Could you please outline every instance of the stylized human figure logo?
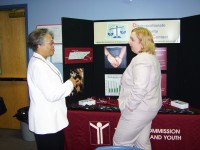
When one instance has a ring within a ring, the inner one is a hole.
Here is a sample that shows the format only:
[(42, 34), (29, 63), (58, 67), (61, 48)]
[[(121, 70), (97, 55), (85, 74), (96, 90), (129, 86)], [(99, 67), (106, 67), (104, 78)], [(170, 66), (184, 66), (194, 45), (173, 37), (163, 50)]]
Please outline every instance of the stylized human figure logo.
[(95, 126), (94, 124), (90, 122), (90, 126), (91, 126), (96, 129), (97, 137), (97, 144), (103, 144), (103, 129), (109, 126), (109, 123), (107, 123), (104, 125), (103, 126), (101, 122), (97, 122), (97, 123)]

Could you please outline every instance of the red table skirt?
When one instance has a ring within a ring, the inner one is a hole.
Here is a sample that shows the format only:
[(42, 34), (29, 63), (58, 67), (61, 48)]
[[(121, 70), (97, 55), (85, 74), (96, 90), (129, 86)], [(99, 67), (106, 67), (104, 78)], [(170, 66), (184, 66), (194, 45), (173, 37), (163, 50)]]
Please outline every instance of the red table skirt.
[[(104, 112), (88, 111), (68, 110), (69, 126), (65, 130), (65, 150), (95, 150), (95, 147), (112, 145), (112, 140), (114, 132), (120, 116), (120, 112)], [(154, 120), (153, 120), (150, 138), (152, 146), (152, 150), (200, 150), (200, 115), (195, 115), (173, 114), (158, 114)]]

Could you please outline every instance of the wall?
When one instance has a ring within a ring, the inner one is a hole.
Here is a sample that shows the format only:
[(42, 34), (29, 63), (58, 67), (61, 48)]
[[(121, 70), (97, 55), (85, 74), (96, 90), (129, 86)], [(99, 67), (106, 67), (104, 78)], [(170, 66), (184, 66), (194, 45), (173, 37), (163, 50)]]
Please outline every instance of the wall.
[(37, 24), (50, 24), (61, 23), (61, 17), (67, 17), (84, 19), (95, 20), (122, 19), (134, 19), (157, 18), (178, 18), (200, 14), (200, 1), (196, 0), (168, 0), (166, 1), (160, 0), (110, 0), (56, 0), (54, 1), (52, 0), (0, 0), (0, 6), (4, 5), (23, 4), (28, 4), (28, 20), (29, 32), (33, 30)]

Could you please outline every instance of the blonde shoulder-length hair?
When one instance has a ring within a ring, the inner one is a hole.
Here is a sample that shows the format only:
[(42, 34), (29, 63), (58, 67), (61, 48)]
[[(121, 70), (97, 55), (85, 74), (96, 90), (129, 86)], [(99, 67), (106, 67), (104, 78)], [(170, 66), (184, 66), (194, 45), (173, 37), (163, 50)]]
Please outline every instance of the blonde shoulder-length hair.
[(135, 32), (137, 37), (143, 46), (143, 47), (140, 52), (140, 53), (145, 52), (147, 52), (151, 54), (155, 55), (156, 51), (154, 50), (156, 49), (152, 34), (147, 28), (142, 27), (139, 27), (135, 28), (131, 31), (134, 32)]

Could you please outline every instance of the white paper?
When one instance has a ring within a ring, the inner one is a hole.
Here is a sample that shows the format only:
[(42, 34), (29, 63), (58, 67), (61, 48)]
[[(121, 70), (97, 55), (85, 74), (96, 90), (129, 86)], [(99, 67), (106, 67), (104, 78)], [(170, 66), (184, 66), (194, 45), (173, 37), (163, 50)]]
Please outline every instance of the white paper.
[(38, 30), (40, 28), (46, 28), (53, 32), (54, 36), (54, 41), (55, 45), (57, 43), (61, 44), (59, 43), (62, 43), (62, 25), (58, 24), (54, 25), (49, 24), (51, 25), (39, 25), (37, 26)]
[(121, 89), (121, 85), (120, 81), (121, 81), (122, 74), (105, 74), (105, 95), (108, 96), (119, 96), (119, 94)]

